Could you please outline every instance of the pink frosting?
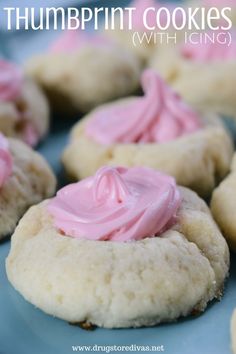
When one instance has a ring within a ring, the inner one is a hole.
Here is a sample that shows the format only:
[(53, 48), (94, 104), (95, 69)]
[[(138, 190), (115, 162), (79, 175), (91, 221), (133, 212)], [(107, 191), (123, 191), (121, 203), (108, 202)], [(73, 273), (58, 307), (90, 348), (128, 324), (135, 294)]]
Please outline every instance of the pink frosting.
[[(133, 14), (132, 22), (134, 31), (135, 30), (147, 30), (145, 26), (144, 25), (144, 13), (146, 9), (151, 8), (155, 8), (156, 11), (149, 11), (147, 15), (147, 18), (148, 26), (157, 28), (156, 13), (156, 12), (159, 8), (164, 7), (168, 9), (171, 13), (178, 6), (180, 6), (174, 3), (170, 4), (160, 3), (159, 1), (151, 0), (135, 0), (128, 6), (135, 8), (135, 12)], [(162, 13), (161, 11), (161, 16), (160, 20), (162, 25), (165, 25), (166, 23), (167, 18), (164, 11)], [(182, 20), (182, 16), (177, 13), (177, 19), (176, 17), (177, 24), (180, 24)], [(125, 18), (127, 24), (128, 22), (128, 18), (129, 17)]]
[(123, 143), (160, 143), (172, 140), (187, 134), (193, 133), (201, 127), (200, 118), (191, 108), (182, 101), (178, 95), (171, 90), (154, 70), (148, 69), (142, 74), (142, 85), (144, 93), (144, 97), (138, 97), (128, 101), (120, 102), (109, 105), (95, 111), (86, 126), (86, 134), (91, 137), (97, 142), (102, 144)]
[(0, 133), (0, 188), (2, 187), (9, 178), (11, 176), (12, 170), (12, 166), (13, 162), (12, 157), (9, 151), (9, 148), (7, 139)]
[(203, 0), (202, 3), (202, 5), (209, 7), (236, 7), (236, 3), (235, 0)]
[(14, 101), (20, 96), (22, 88), (23, 80), (23, 74), (21, 70), (16, 66), (13, 64), (1, 59), (0, 62), (0, 102), (7, 101)]
[[(0, 102), (11, 102), (15, 105), (16, 111), (18, 115), (17, 117), (18, 121), (22, 123), (23, 128), (22, 133), (23, 138), (26, 143), (32, 146), (36, 145), (39, 139), (39, 135), (31, 121), (30, 116), (30, 112), (26, 111), (22, 111), (18, 109), (18, 103), (21, 97), (23, 84), (23, 73), (21, 69), (15, 65), (11, 63), (4, 60), (0, 60)], [(0, 184), (1, 186), (1, 179)]]
[(54, 217), (54, 226), (68, 236), (74, 237), (79, 239), (120, 241), (121, 242), (139, 240), (148, 237), (153, 237), (159, 235), (173, 225), (176, 221), (176, 214), (181, 202), (181, 198), (174, 179), (157, 171), (145, 167), (123, 168), (101, 167), (95, 175), (75, 184), (71, 184), (58, 192), (55, 198), (50, 201), (47, 207), (49, 212)]
[(33, 147), (34, 146), (36, 146), (39, 140), (39, 135), (34, 125), (29, 121), (27, 121), (23, 131), (23, 138), (25, 142), (25, 143)]
[(63, 31), (63, 33), (59, 37), (53, 44), (50, 49), (51, 53), (55, 53), (72, 52), (76, 50), (81, 50), (84, 46), (89, 45), (96, 47), (109, 47), (113, 45), (111, 41), (104, 36), (101, 35), (97, 35), (89, 34), (83, 31), (75, 30), (66, 30), (68, 31)]
[[(183, 57), (190, 60), (202, 62), (207, 62), (231, 60), (236, 60), (236, 33), (235, 29), (232, 33), (232, 41), (230, 45), (225, 44), (221, 44), (218, 40), (215, 40), (213, 44), (211, 41), (207, 41), (207, 43), (202, 43), (194, 44), (189, 42), (182, 45), (180, 50)], [(209, 32), (210, 36), (214, 32)], [(225, 32), (220, 32), (223, 33)]]
[[(143, 19), (143, 15), (146, 9), (152, 7), (156, 8), (158, 7), (158, 3), (154, 0), (134, 0), (129, 6), (129, 7), (133, 7), (136, 9), (132, 19), (133, 25), (133, 29), (136, 30), (145, 30), (144, 22)], [(147, 18), (148, 20), (148, 25), (151, 26), (156, 26), (156, 18), (155, 13), (154, 11), (150, 11)]]

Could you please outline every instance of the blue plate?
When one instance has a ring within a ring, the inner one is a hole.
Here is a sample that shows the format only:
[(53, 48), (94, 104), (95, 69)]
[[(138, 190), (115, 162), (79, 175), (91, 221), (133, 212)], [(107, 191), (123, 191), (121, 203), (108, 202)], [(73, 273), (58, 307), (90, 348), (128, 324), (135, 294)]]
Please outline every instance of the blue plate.
[[(230, 320), (233, 310), (236, 305), (236, 258), (234, 254), (231, 258), (232, 263), (229, 279), (226, 284), (225, 294), (221, 301), (211, 303), (205, 313), (200, 316), (187, 318), (171, 324), (166, 324), (151, 328), (120, 330), (112, 330), (96, 329), (92, 331), (86, 331), (62, 321), (49, 316), (37, 309), (27, 302), (12, 288), (7, 279), (5, 269), (5, 260), (10, 248), (10, 240), (0, 244), (0, 354), (70, 354), (74, 352), (104, 353), (131, 352), (135, 353), (146, 352), (153, 353), (162, 352), (170, 354), (230, 354)], [(60, 164), (60, 155), (67, 141), (69, 129), (73, 122), (67, 121), (59, 125), (54, 123), (51, 135), (38, 149), (49, 162), (58, 176), (61, 186), (65, 183)], [(4, 36), (0, 33), (5, 42), (1, 40), (0, 45), (6, 44), (3, 49), (8, 56), (20, 61), (28, 54), (21, 49), (21, 58), (16, 47), (29, 46), (30, 41), (25, 41), (26, 34), (5, 34)], [(46, 37), (42, 36), (42, 47), (55, 34), (51, 34)], [(108, 5), (109, 2), (96, 1), (99, 6)], [(116, 6), (122, 3), (112, 1), (112, 5)], [(34, 47), (27, 50), (32, 52)]]
[[(213, 302), (201, 316), (183, 319), (175, 323), (161, 325), (151, 328), (116, 330), (95, 329), (94, 331), (86, 331), (45, 314), (24, 300), (11, 286), (7, 280), (5, 269), (5, 259), (10, 249), (10, 242), (8, 241), (0, 245), (0, 354), (69, 354), (75, 352), (90, 352), (107, 353), (126, 352), (129, 346), (131, 352), (137, 353), (144, 352), (157, 353), (164, 349), (164, 353), (173, 354), (230, 354), (230, 319), (236, 303), (236, 260), (232, 256), (231, 274), (226, 284), (225, 293), (220, 302)], [(54, 138), (50, 141), (54, 143)]]

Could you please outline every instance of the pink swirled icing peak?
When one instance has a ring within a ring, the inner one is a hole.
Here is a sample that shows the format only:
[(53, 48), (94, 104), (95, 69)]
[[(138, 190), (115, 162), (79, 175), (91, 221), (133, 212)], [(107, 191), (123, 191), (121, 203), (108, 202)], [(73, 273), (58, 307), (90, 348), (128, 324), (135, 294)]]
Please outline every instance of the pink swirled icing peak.
[(88, 178), (77, 183), (69, 185), (58, 192), (55, 198), (52, 199), (47, 206), (48, 211), (53, 217), (55, 227), (60, 230), (66, 235), (80, 239), (120, 241), (120, 242), (135, 241), (148, 237), (154, 237), (165, 231), (173, 225), (176, 221), (176, 214), (181, 202), (180, 194), (174, 179), (157, 171), (145, 167), (123, 168), (101, 167), (94, 176)]
[(197, 113), (184, 103), (178, 95), (171, 90), (155, 71), (148, 69), (142, 74), (142, 85), (144, 93), (144, 97), (139, 97), (124, 101), (108, 105), (93, 112), (86, 126), (86, 134), (100, 144), (125, 143), (161, 143), (173, 140), (186, 134), (192, 133), (201, 128), (200, 118)]
[(87, 33), (85, 31), (73, 30), (67, 30), (62, 33), (59, 37), (52, 45), (50, 49), (52, 53), (74, 52), (76, 50), (80, 50), (87, 45), (95, 47), (110, 47), (115, 45), (109, 40), (109, 39), (104, 36), (100, 35), (96, 35)]
[(21, 94), (22, 87), (23, 83), (23, 74), (21, 70), (15, 65), (14, 64), (1, 59), (0, 60), (0, 102), (11, 101), (15, 101)]
[(0, 132), (0, 188), (2, 187), (9, 178), (12, 172), (12, 168), (13, 162), (12, 157), (9, 151), (8, 141)]
[(180, 49), (181, 55), (185, 58), (189, 60), (200, 62), (205, 62), (228, 61), (236, 59), (236, 31), (232, 29), (231, 33), (232, 39), (230, 45), (223, 43), (228, 33), (221, 31), (223, 32), (216, 32), (210, 31), (208, 32), (210, 37), (213, 38), (212, 33), (218, 33), (218, 41), (217, 39), (213, 41), (209, 40), (205, 42), (199, 42), (196, 44), (190, 42), (182, 44)]

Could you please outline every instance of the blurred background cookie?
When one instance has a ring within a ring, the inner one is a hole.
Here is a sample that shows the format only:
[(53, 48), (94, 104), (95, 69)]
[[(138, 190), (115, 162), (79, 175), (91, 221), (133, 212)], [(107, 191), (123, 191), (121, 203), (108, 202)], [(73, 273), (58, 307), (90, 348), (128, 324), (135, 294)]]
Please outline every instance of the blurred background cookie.
[(55, 191), (56, 181), (53, 173), (51, 169), (43, 158), (22, 142), (13, 138), (7, 139), (0, 133), (0, 239), (1, 239), (12, 234), (17, 223), (27, 209), (32, 205), (37, 203), (46, 198), (52, 196)]
[(49, 127), (49, 108), (47, 100), (43, 93), (34, 81), (24, 75), (21, 69), (14, 64), (0, 58), (0, 131), (6, 135), (6, 136), (19, 138), (28, 144), (34, 146), (47, 134)]
[(217, 223), (221, 229), (229, 244), (235, 252), (236, 250), (236, 221), (235, 217), (236, 203), (236, 156), (235, 154), (231, 169), (231, 173), (227, 176), (213, 193), (211, 204), (211, 210), (214, 217)]
[[(128, 6), (135, 9), (132, 20), (132, 29), (129, 29), (129, 19), (126, 13), (124, 17), (124, 29), (120, 29), (120, 17), (118, 16), (115, 29), (105, 31), (104, 34), (111, 38), (124, 48), (133, 52), (140, 62), (142, 67), (146, 67), (149, 60), (155, 50), (159, 51), (168, 42), (167, 37), (172, 37), (171, 43), (176, 38), (176, 42), (180, 41), (183, 35), (183, 30), (176, 31), (172, 25), (169, 26), (168, 31), (158, 27), (158, 22), (160, 22), (161, 26), (165, 27), (168, 22), (166, 11), (161, 12), (160, 16), (157, 16), (157, 13), (160, 8), (164, 7), (172, 14), (177, 5), (176, 2), (163, 3), (155, 0), (134, 0)], [(177, 26), (181, 21), (181, 15), (177, 15), (175, 19)], [(144, 17), (144, 14), (148, 8), (148, 12)]]
[[(236, 94), (234, 88), (236, 84), (236, 43), (235, 30), (232, 31), (232, 42), (230, 46), (225, 42), (227, 34), (226, 31), (220, 34), (215, 31), (200, 34), (199, 40), (196, 44), (188, 42), (175, 46), (171, 45), (167, 46), (161, 51), (157, 51), (151, 60), (150, 66), (162, 75), (186, 101), (199, 110), (206, 113), (209, 112), (232, 118), (236, 120)], [(215, 40), (209, 40), (214, 36)], [(207, 40), (206, 34), (210, 37)], [(219, 35), (218, 41), (216, 35)]]
[(39, 85), (43, 88), (48, 96), (52, 106), (53, 111), (62, 114), (75, 114), (79, 112), (87, 112), (98, 105), (113, 99), (129, 95), (136, 91), (139, 87), (140, 65), (136, 57), (129, 51), (122, 48), (103, 36), (91, 34), (86, 34), (82, 32), (70, 30), (61, 35), (58, 40), (54, 43), (48, 52), (40, 56), (34, 57), (27, 63), (26, 68), (27, 73), (36, 80)]
[[(228, 8), (228, 9), (224, 11), (225, 15), (232, 21), (233, 25), (236, 25), (236, 4), (235, 0), (191, 0), (185, 2), (187, 7), (188, 6), (193, 7), (193, 8), (198, 7), (203, 7), (207, 9), (205, 10), (208, 10), (212, 8), (220, 10), (220, 11), (224, 9), (224, 8)], [(223, 24), (228, 25), (228, 19), (226, 22), (223, 17), (221, 20), (222, 25)], [(216, 18), (215, 23), (220, 22)], [(213, 11), (212, 14), (216, 13), (217, 12)]]

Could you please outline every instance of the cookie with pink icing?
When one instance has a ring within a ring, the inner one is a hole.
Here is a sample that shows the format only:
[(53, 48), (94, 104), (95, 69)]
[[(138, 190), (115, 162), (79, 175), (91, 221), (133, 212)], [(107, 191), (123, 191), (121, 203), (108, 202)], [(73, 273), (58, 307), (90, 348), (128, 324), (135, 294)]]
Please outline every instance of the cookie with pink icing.
[(185, 59), (193, 62), (204, 63), (212, 63), (219, 62), (217, 63), (236, 61), (236, 30), (232, 30), (234, 31), (229, 32), (231, 36), (231, 43), (226, 43), (225, 41), (227, 37), (227, 32), (214, 31), (205, 32), (209, 37), (207, 38), (215, 38), (215, 40), (210, 40), (206, 43), (201, 42), (196, 44), (190, 41), (182, 44), (179, 49), (181, 57)]
[[(159, 1), (155, 0), (144, 0), (146, 1), (138, 0), (133, 0), (129, 6), (135, 9), (133, 14), (132, 23), (132, 27), (134, 31), (146, 32), (149, 29), (145, 25), (145, 19), (148, 27), (153, 28), (157, 31), (163, 28), (158, 28), (157, 23), (158, 23), (157, 18), (160, 20), (160, 23), (164, 28), (167, 20), (166, 11), (162, 11), (158, 17), (156, 12), (163, 7), (170, 11), (171, 16), (173, 12), (179, 4), (172, 2), (168, 4), (165, 4)], [(175, 18), (177, 25), (180, 24), (182, 20), (181, 15), (177, 14)], [(126, 29), (127, 29), (128, 20), (127, 18)], [(146, 11), (146, 16), (145, 14)]]
[[(206, 8), (207, 12), (210, 8), (218, 9), (221, 17), (221, 11), (224, 11), (224, 13), (232, 22), (235, 27), (236, 23), (236, 2), (233, 0), (189, 0), (191, 1), (187, 1), (187, 6), (190, 7), (195, 8), (202, 7)], [(220, 18), (220, 23), (225, 25), (228, 26), (228, 19), (227, 21), (222, 18), (221, 20)], [(215, 19), (215, 23), (219, 23), (219, 20)], [(213, 10), (212, 14), (216, 14), (215, 10)], [(225, 10), (223, 9), (228, 8), (230, 9)]]
[(34, 151), (24, 143), (17, 139), (7, 138), (0, 133), (0, 240), (12, 234), (19, 220), (27, 209), (31, 206), (41, 201), (45, 198), (52, 196), (55, 190), (56, 181), (53, 173), (44, 158)]
[(26, 67), (27, 71), (43, 88), (49, 97), (53, 110), (61, 114), (78, 114), (78, 112), (87, 112), (98, 105), (114, 99), (130, 95), (138, 89), (140, 70), (140, 64), (136, 57), (132, 54), (101, 34), (89, 34), (82, 31), (74, 30), (69, 30), (61, 33), (58, 38), (50, 47), (47, 52), (39, 56), (31, 58)]
[[(131, 23), (130, 16), (125, 12), (124, 19), (124, 29), (120, 29), (120, 18), (118, 17), (115, 25), (115, 29), (105, 31), (105, 35), (118, 43), (125, 48), (134, 53), (144, 67), (146, 66), (147, 62), (150, 58), (155, 50), (161, 49), (166, 42), (166, 37), (163, 35), (164, 41), (158, 34), (168, 32), (169, 37), (175, 36), (177, 42), (183, 37), (183, 31), (181, 30), (176, 31), (170, 24), (168, 31), (166, 31), (158, 27), (159, 20), (163, 29), (168, 21), (166, 11), (162, 11), (157, 15), (158, 10), (163, 7), (164, 7), (170, 12), (171, 16), (176, 7), (179, 7), (179, 3), (175, 2), (169, 2), (167, 3), (156, 0), (134, 0), (128, 5), (135, 10), (132, 13), (132, 24)], [(182, 22), (182, 16), (177, 12), (175, 19), (177, 26), (181, 26)], [(136, 32), (139, 36), (135, 35), (135, 41), (133, 37)], [(154, 28), (153, 32), (147, 28)], [(131, 24), (133, 29), (130, 29)]]
[(51, 53), (68, 53), (68, 52), (72, 53), (78, 50), (79, 51), (83, 50), (87, 46), (92, 46), (98, 49), (115, 47), (115, 45), (112, 41), (100, 34), (88, 33), (84, 31), (72, 30), (67, 30), (61, 34), (57, 40), (53, 43), (50, 49)]
[(231, 9), (230, 13), (229, 11), (226, 12), (228, 17), (232, 12), (236, 9), (236, 4), (234, 0), (201, 0), (197, 2), (195, 1), (190, 1), (189, 3), (189, 7), (191, 4), (192, 8), (193, 6), (200, 7), (205, 7), (206, 9), (213, 8), (211, 7), (217, 8), (220, 10), (227, 7), (231, 8)]
[(235, 94), (236, 74), (236, 31), (234, 28), (228, 32), (222, 31), (208, 31), (204, 33), (200, 33), (190, 40), (175, 47), (171, 46), (166, 47), (162, 52), (156, 53), (150, 62), (150, 66), (160, 73), (188, 103), (204, 113), (212, 113), (234, 119), (236, 119), (236, 98)]
[(149, 168), (141, 167), (130, 168), (102, 166), (93, 176), (64, 188), (57, 193), (56, 197), (31, 208), (21, 220), (12, 238), (11, 249), (6, 262), (7, 276), (12, 285), (31, 303), (45, 312), (69, 322), (111, 328), (122, 328), (151, 326), (168, 321), (172, 321), (195, 312), (203, 312), (210, 300), (221, 296), (229, 265), (229, 252), (226, 242), (212, 218), (207, 206), (194, 192), (178, 186), (172, 177)]
[(13, 163), (12, 160), (12, 156), (9, 150), (9, 144), (7, 139), (0, 133), (0, 187), (1, 189), (4, 185), (9, 179), (12, 173), (12, 167)]
[(1, 77), (0, 75), (0, 101), (6, 102), (13, 101), (17, 100), (21, 95), (22, 88), (23, 82), (23, 73), (20, 68), (15, 65), (12, 63), (2, 60), (0, 62)]
[(126, 98), (100, 107), (78, 122), (72, 130), (71, 139), (62, 156), (62, 161), (69, 176), (75, 179), (84, 178), (91, 175), (102, 165), (147, 166), (170, 174), (176, 178), (178, 183), (191, 188), (204, 196), (209, 195), (215, 185), (228, 172), (233, 151), (231, 139), (221, 123), (214, 115), (203, 116), (189, 105), (167, 85), (154, 70), (145, 70), (142, 75), (141, 84), (144, 92), (143, 96)]
[(236, 7), (235, 1), (233, 0), (203, 0), (203, 4), (206, 6), (213, 7)]
[(8, 61), (1, 59), (0, 62), (0, 132), (4, 133), (5, 135), (18, 138), (30, 145), (35, 146), (44, 137), (48, 130), (49, 120), (49, 110), (48, 103), (44, 95), (36, 84), (30, 79), (26, 77), (20, 67)]

